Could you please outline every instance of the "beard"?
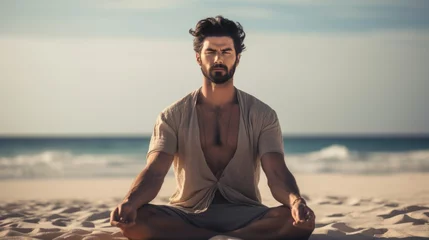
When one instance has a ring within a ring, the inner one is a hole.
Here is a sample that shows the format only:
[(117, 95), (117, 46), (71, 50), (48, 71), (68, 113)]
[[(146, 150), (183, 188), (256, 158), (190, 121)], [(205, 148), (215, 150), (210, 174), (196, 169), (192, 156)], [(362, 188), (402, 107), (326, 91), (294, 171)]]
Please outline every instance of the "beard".
[[(237, 60), (235, 62), (229, 71), (227, 66), (221, 64), (217, 64), (213, 65), (209, 68), (208, 72), (201, 68), (203, 75), (213, 83), (218, 84), (223, 84), (227, 82), (231, 79), (233, 78), (237, 64)], [(225, 71), (213, 70), (216, 68), (221, 68)]]

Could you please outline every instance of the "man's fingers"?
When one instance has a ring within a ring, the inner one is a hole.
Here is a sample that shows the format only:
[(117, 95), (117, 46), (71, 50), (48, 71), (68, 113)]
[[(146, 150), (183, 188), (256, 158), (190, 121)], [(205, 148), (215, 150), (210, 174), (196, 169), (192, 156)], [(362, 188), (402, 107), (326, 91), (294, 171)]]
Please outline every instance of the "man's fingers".
[(131, 227), (135, 225), (135, 222), (124, 222), (113, 220), (112, 222), (111, 220), (111, 225), (122, 229), (124, 228), (128, 228)]
[(309, 222), (297, 223), (294, 222), (293, 225), (298, 228), (305, 229), (309, 229), (314, 228), (313, 225), (314, 225), (313, 222)]
[(111, 212), (110, 217), (110, 222), (112, 226), (116, 226), (117, 225), (118, 215), (118, 208), (115, 208), (115, 210)]
[(128, 224), (130, 222), (128, 218), (129, 218), (129, 212), (124, 209), (120, 207), (119, 206), (119, 211), (118, 218), (116, 220), (121, 223), (124, 224)]
[(307, 218), (306, 216), (305, 220), (301, 220), (295, 219), (293, 223), (293, 227), (294, 226), (298, 228), (305, 229), (310, 229), (314, 228), (315, 224), (315, 216), (313, 212), (312, 211), (308, 211), (306, 214)]
[(306, 207), (302, 207), (301, 209), (300, 207), (299, 215), (299, 219), (301, 220), (305, 220), (307, 212), (307, 208)]

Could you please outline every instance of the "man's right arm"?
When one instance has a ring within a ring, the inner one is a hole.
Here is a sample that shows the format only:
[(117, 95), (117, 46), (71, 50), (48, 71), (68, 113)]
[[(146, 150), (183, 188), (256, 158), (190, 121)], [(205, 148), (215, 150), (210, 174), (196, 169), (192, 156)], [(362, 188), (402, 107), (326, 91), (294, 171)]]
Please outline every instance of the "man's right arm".
[(174, 156), (170, 154), (158, 151), (156, 152), (152, 152), (148, 157), (146, 166), (137, 177), (133, 183), (130, 190), (126, 196), (123, 202), (127, 202), (137, 209), (143, 205), (148, 203), (154, 199), (157, 195), (160, 190), (163, 183), (164, 179), (170, 168), (174, 158)]

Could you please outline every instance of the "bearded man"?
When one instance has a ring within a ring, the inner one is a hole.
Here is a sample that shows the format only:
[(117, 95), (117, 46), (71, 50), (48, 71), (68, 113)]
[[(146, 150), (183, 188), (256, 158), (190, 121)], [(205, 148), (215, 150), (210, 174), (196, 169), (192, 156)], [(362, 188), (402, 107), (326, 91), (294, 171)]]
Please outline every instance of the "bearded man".
[[(158, 116), (151, 139), (147, 156), (147, 165), (137, 177), (125, 198), (111, 214), (111, 224), (120, 228), (125, 236), (131, 239), (208, 239), (218, 235), (224, 235), (246, 239), (308, 239), (315, 227), (315, 216), (302, 197), (294, 177), (285, 164), (282, 133), (276, 111), (255, 97), (235, 87), (233, 77), (245, 47), (244, 43), (245, 33), (241, 25), (221, 16), (199, 20), (195, 29), (189, 31), (194, 38), (193, 44), (197, 62), (201, 68), (203, 79), (202, 86), (166, 108)], [(155, 205), (150, 203), (157, 195), (172, 164), (174, 168), (177, 190), (171, 197), (168, 205)], [(260, 167), (266, 175), (272, 195), (282, 205), (272, 208), (263, 205), (258, 187)]]

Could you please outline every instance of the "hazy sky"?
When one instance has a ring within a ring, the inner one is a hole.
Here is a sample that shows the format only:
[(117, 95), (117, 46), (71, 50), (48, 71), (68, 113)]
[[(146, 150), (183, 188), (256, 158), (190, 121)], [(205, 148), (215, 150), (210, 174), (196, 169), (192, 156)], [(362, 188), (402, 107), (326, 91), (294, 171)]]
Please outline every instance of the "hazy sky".
[(429, 13), (429, 1), (397, 0), (329, 0), (321, 1), (299, 0), (259, 0), (211, 1), (191, 0), (43, 1), (2, 0), (0, 4), (0, 135), (23, 134), (150, 134), (158, 112), (201, 85), (202, 79), (192, 47), (192, 36), (187, 32), (202, 18), (220, 14), (242, 24), (247, 34), (245, 42), (247, 47), (235, 76), (236, 86), (266, 102), (277, 111), (284, 134), (411, 133), (429, 133)]

